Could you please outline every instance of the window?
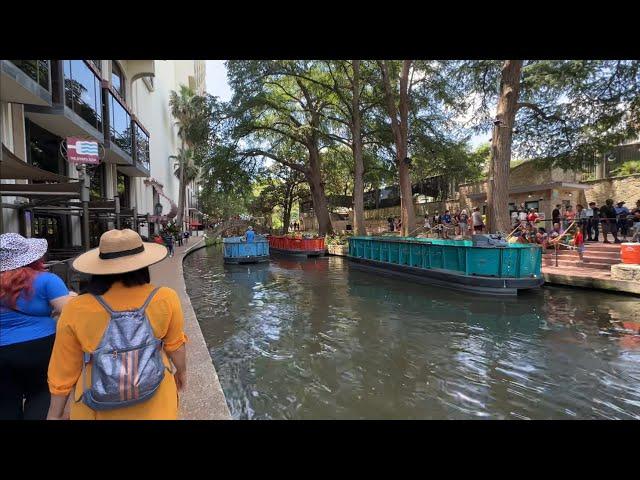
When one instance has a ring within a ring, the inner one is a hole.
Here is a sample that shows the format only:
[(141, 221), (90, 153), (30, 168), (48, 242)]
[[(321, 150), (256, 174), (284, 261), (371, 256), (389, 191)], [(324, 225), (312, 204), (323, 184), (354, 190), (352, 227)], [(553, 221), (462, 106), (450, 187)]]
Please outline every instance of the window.
[(66, 163), (60, 154), (60, 145), (62, 139), (27, 119), (25, 121), (25, 128), (28, 144), (28, 150), (27, 154), (29, 163), (34, 166), (50, 172), (63, 175), (67, 174)]
[(108, 92), (107, 98), (109, 113), (109, 126), (110, 140), (124, 151), (131, 157), (133, 154), (132, 144), (131, 117), (124, 107), (112, 93)]
[(65, 104), (93, 127), (101, 132), (103, 131), (102, 120), (102, 91), (99, 78), (93, 72), (83, 60), (63, 60), (64, 72)]
[(50, 60), (11, 60), (12, 63), (21, 70), (45, 89), (45, 90), (50, 91), (49, 80)]
[(122, 173), (118, 172), (117, 181), (117, 187), (120, 204), (121, 208), (130, 208), (130, 177)]
[(144, 168), (149, 172), (150, 170), (149, 138), (145, 132), (135, 123), (136, 149), (136, 163)]
[(114, 60), (112, 60), (112, 67), (111, 82), (113, 87), (119, 94), (124, 100), (125, 97), (125, 78), (122, 70), (118, 63)]
[(527, 211), (533, 208), (537, 210), (539, 209), (539, 201), (530, 201), (525, 203), (525, 208)]

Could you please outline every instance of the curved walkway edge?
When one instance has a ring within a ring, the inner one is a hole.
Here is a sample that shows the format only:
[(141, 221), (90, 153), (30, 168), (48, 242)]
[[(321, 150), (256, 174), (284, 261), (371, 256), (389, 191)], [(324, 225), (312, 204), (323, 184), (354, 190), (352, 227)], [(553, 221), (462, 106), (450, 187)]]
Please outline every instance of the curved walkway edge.
[(187, 292), (183, 274), (182, 260), (190, 253), (205, 246), (203, 237), (192, 237), (190, 246), (176, 247), (174, 256), (150, 267), (152, 282), (157, 285), (167, 286), (174, 289), (178, 294), (183, 308), (185, 323), (185, 332), (189, 338), (187, 345), (187, 361), (188, 381), (186, 391), (180, 395), (179, 417), (184, 420), (232, 420), (219, 379)]

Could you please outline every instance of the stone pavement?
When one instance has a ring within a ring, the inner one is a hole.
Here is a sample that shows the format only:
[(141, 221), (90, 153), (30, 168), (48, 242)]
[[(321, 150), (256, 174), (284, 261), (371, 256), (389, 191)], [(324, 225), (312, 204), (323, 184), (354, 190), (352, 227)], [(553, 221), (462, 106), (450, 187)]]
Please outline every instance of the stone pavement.
[(182, 260), (187, 253), (204, 245), (204, 239), (200, 237), (191, 237), (189, 244), (181, 247), (176, 246), (174, 256), (150, 267), (152, 284), (166, 286), (174, 289), (178, 293), (183, 309), (185, 321), (185, 332), (189, 338), (187, 345), (187, 389), (180, 396), (180, 405), (179, 418), (187, 420), (209, 420), (232, 419), (230, 414), (222, 388), (191, 303), (186, 291), (183, 274)]
[(589, 242), (585, 244), (584, 260), (581, 261), (577, 252), (573, 250), (562, 250), (558, 252), (558, 267), (555, 266), (555, 254), (552, 250), (548, 250), (544, 253), (542, 271), (545, 282), (578, 287), (600, 289), (618, 292), (640, 294), (640, 282), (614, 278), (611, 273), (611, 268), (620, 262), (620, 244), (605, 244), (601, 242)]

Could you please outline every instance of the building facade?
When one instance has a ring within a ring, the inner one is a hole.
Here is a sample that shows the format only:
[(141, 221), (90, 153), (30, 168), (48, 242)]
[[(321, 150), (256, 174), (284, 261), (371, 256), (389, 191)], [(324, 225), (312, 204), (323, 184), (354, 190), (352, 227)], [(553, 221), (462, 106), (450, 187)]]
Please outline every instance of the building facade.
[[(100, 234), (108, 228), (121, 227), (135, 228), (146, 238), (159, 231), (161, 222), (176, 217), (179, 188), (172, 157), (181, 147), (175, 120), (170, 114), (169, 93), (184, 84), (202, 94), (205, 90), (204, 62), (186, 60), (0, 60), (0, 133), (3, 149), (13, 162), (21, 161), (31, 166), (72, 179), (79, 179), (79, 170), (64, 159), (64, 138), (75, 136), (97, 141), (104, 155), (100, 165), (86, 167), (90, 183), (90, 231), (91, 247), (96, 245)], [(51, 248), (69, 248), (81, 245), (83, 227), (78, 210), (78, 200), (73, 198), (61, 199), (49, 194), (47, 198), (28, 196), (9, 196), (4, 192), (2, 198), (2, 231), (47, 238)], [(187, 190), (183, 229), (197, 218), (196, 202), (197, 185), (191, 184)], [(29, 183), (33, 180), (10, 179), (3, 175), (2, 184)]]

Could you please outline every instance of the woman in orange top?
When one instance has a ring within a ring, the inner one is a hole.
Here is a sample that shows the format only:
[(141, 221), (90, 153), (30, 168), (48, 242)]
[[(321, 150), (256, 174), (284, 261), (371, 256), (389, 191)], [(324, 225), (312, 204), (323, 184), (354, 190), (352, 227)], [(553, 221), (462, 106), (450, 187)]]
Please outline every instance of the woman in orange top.
[[(166, 258), (166, 248), (161, 245), (143, 242), (137, 232), (127, 229), (108, 231), (102, 235), (99, 247), (80, 256), (73, 262), (73, 268), (79, 271), (92, 274), (87, 294), (80, 295), (66, 305), (58, 322), (57, 333), (48, 373), (49, 388), (52, 395), (48, 419), (64, 419), (64, 410), (69, 394), (73, 392), (70, 414), (70, 419), (109, 420), (143, 419), (156, 420), (177, 418), (178, 402), (178, 390), (183, 390), (186, 384), (186, 336), (183, 331), (184, 318), (178, 296), (174, 290), (166, 287), (160, 287), (145, 310), (155, 336), (163, 341), (162, 357), (166, 368), (164, 377), (154, 395), (144, 402), (112, 410), (94, 410), (81, 401), (85, 385), (80, 380), (83, 366), (83, 353), (90, 353), (96, 350), (109, 323), (110, 315), (93, 295), (101, 295), (113, 311), (139, 309), (155, 288), (150, 282), (148, 266)], [(91, 385), (91, 363), (87, 367), (85, 384)], [(175, 367), (175, 374), (170, 374), (171, 362)]]

